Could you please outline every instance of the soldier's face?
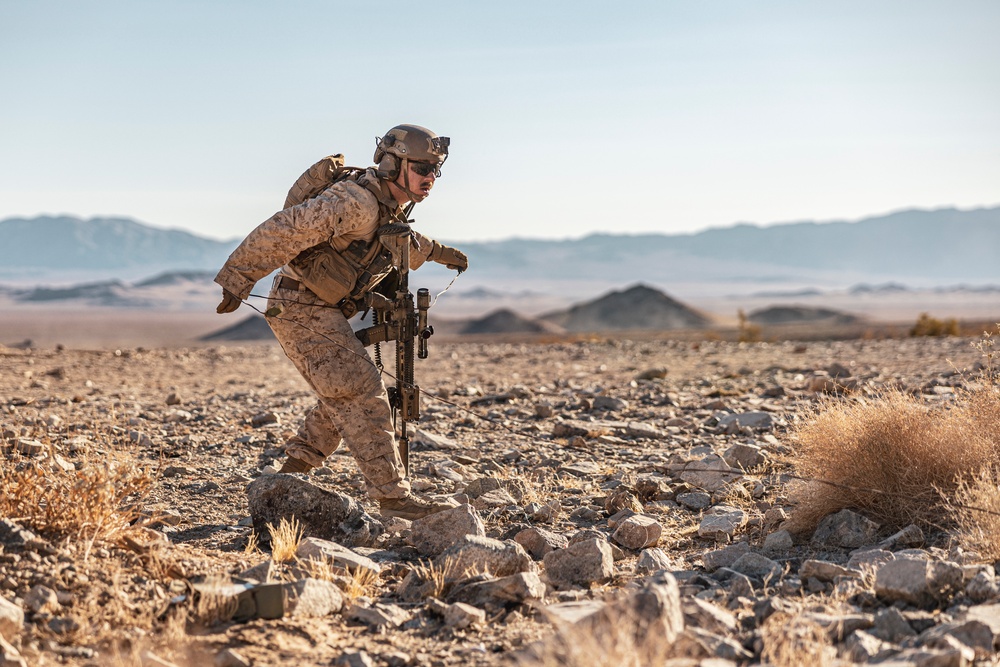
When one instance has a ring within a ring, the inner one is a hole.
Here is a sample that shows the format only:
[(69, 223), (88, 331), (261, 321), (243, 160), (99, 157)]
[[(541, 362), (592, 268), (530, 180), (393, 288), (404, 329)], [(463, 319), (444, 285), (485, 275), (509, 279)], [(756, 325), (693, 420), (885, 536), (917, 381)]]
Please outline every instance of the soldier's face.
[(413, 201), (420, 202), (426, 199), (434, 185), (437, 172), (436, 168), (428, 163), (414, 162), (408, 162), (407, 172), (401, 172), (396, 180), (396, 184), (402, 189), (411, 191), (410, 197)]

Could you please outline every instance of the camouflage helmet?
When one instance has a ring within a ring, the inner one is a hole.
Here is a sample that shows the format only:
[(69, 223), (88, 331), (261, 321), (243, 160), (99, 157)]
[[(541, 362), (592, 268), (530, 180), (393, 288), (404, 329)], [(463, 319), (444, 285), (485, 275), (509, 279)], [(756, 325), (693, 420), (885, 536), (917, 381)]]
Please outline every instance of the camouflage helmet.
[(377, 139), (377, 145), (373, 160), (377, 164), (382, 162), (386, 155), (392, 155), (398, 158), (407, 160), (434, 163), (440, 165), (447, 159), (450, 141), (449, 137), (440, 137), (426, 128), (410, 124), (402, 124), (392, 128), (382, 137)]

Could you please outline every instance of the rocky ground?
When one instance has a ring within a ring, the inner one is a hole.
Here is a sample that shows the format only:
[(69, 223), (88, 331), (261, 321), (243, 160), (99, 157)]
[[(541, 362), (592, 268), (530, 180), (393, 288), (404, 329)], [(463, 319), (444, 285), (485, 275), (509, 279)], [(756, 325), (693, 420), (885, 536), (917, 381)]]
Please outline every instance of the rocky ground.
[[(150, 468), (155, 476), (145, 494), (126, 498), (133, 526), (97, 541), (32, 525), (28, 512), (0, 519), (0, 665), (320, 665), (665, 664), (682, 665), (875, 663), (898, 665), (998, 664), (1000, 584), (992, 564), (956, 548), (947, 531), (877, 526), (852, 512), (831, 516), (814, 535), (790, 535), (781, 524), (794, 509), (788, 498), (792, 429), (833, 386), (850, 387), (850, 397), (866, 397), (892, 384), (935, 404), (949, 401), (983, 357), (969, 338), (759, 344), (596, 338), (563, 343), (432, 342), (430, 359), (418, 362), (417, 379), (425, 395), (411, 448), (413, 487), (425, 494), (455, 498), (458, 508), (420, 521), (380, 520), (349, 455), (341, 451), (309, 476), (274, 475), (284, 442), (313, 398), (277, 346), (106, 350), (0, 349), (4, 482), (30, 467), (79, 479), (95, 455), (108, 467)], [(267, 531), (283, 515), (297, 515), (309, 538), (285, 554), (290, 540)]]

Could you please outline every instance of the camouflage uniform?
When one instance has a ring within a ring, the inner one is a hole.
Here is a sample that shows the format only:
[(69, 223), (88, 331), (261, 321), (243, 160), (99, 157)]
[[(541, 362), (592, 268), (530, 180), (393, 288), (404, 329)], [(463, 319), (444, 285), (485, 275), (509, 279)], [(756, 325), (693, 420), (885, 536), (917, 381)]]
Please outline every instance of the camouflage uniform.
[[(380, 375), (340, 309), (331, 307), (306, 288), (281, 289), (279, 275), (271, 289), (268, 306), (281, 308), (280, 316), (266, 318), (285, 353), (319, 397), (318, 404), (308, 412), (299, 431), (285, 449), (288, 455), (317, 467), (345, 441), (365, 478), (371, 498), (404, 498), (411, 490), (396, 446), (387, 391)], [(384, 197), (378, 197), (366, 187), (350, 180), (333, 184), (317, 197), (279, 212), (253, 230), (233, 252), (214, 280), (241, 299), (246, 299), (256, 282), (280, 266), (282, 274), (297, 280), (299, 276), (288, 263), (301, 252), (325, 241), (341, 252), (354, 240), (374, 241), (378, 227), (386, 221), (385, 205), (389, 201), (385, 183), (379, 182), (371, 168), (364, 177), (381, 186)], [(432, 240), (415, 233), (409, 253), (411, 270), (425, 263), (432, 248)]]

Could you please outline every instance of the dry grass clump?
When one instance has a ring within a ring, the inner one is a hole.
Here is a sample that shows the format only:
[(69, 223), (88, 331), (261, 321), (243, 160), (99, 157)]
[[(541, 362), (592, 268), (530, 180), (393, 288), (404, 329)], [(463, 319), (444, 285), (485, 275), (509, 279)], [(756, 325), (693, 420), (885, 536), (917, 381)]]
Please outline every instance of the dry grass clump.
[(1000, 558), (1000, 470), (996, 467), (987, 467), (959, 479), (955, 492), (947, 507), (949, 514), (956, 525), (958, 538), (963, 547), (971, 551), (978, 552), (985, 560), (994, 560)]
[(793, 532), (811, 531), (824, 516), (846, 508), (854, 509), (889, 527), (902, 527), (911, 523), (938, 524), (946, 515), (943, 499), (955, 492), (960, 476), (973, 474), (1000, 461), (1000, 395), (990, 386), (965, 394), (950, 406), (928, 407), (916, 397), (894, 390), (872, 400), (849, 402), (826, 401), (817, 414), (794, 431), (795, 449), (789, 460), (800, 476), (813, 480), (789, 492), (796, 505), (788, 526)]
[(805, 664), (814, 667), (826, 667), (832, 664), (835, 658), (835, 651), (831, 645), (828, 631), (818, 624), (800, 616), (780, 612), (772, 615), (764, 622), (760, 629), (763, 646), (761, 657), (763, 661), (775, 667), (800, 667)]
[(303, 536), (303, 528), (296, 518), (292, 517), (290, 521), (282, 516), (277, 527), (267, 523), (267, 528), (270, 534), (270, 541), (272, 553), (272, 560), (277, 563), (289, 562), (294, 560)]
[(10, 453), (11, 460), (0, 466), (0, 516), (13, 518), (23, 525), (47, 536), (87, 542), (88, 546), (98, 541), (113, 541), (122, 536), (139, 517), (137, 502), (149, 493), (156, 481), (151, 466), (139, 462), (133, 447), (121, 436), (109, 434), (103, 443), (83, 446), (75, 451), (73, 463), (69, 465), (55, 458), (54, 450), (50, 450), (50, 456), (43, 459), (21, 457), (15, 452)]

